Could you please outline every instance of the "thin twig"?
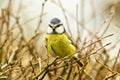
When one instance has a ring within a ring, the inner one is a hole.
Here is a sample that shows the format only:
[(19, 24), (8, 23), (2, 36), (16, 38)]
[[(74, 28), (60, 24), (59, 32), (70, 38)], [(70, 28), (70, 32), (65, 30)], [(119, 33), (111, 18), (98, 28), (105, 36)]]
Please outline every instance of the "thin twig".
[(107, 26), (104, 31), (100, 37), (102, 37), (106, 32), (110, 26), (110, 24), (111, 24), (114, 17), (114, 15), (113, 16), (112, 14), (109, 22)]
[(34, 74), (35, 76), (36, 74), (34, 68), (34, 67), (31, 61), (29, 61), (31, 68), (32, 66), (32, 71)]
[(77, 32), (77, 36), (78, 34), (76, 41), (76, 46), (78, 49), (79, 44), (78, 46), (80, 40), (81, 43), (80, 31), (78, 23), (78, 5), (76, 5), (76, 20)]
[(45, 1), (42, 3), (42, 6), (40, 16), (37, 28), (36, 27), (35, 33), (38, 32), (42, 22), (42, 19), (44, 10), (45, 4), (47, 0), (43, 0)]
[(97, 54), (98, 51), (102, 49), (111, 44), (112, 43), (109, 43), (107, 44), (102, 47), (98, 49), (94, 52), (92, 52), (92, 53), (85, 56), (80, 59), (82, 59), (86, 58), (94, 54)]
[(118, 53), (113, 66), (113, 70), (115, 70), (117, 64), (120, 54), (120, 48), (118, 52)]
[(60, 0), (57, 1), (59, 1), (59, 5), (62, 11), (65, 18), (68, 30), (68, 31), (70, 34), (72, 38), (72, 33), (70, 29), (70, 27), (67, 16), (65, 13), (65, 10)]
[(45, 67), (44, 70), (43, 70), (39, 73), (32, 77), (31, 80), (35, 80), (36, 79), (44, 72), (52, 65), (54, 64), (54, 63), (58, 58), (57, 56), (54, 61), (50, 64)]
[(105, 78), (104, 80), (108, 80), (108, 79), (112, 78), (118, 74), (116, 73), (113, 74)]

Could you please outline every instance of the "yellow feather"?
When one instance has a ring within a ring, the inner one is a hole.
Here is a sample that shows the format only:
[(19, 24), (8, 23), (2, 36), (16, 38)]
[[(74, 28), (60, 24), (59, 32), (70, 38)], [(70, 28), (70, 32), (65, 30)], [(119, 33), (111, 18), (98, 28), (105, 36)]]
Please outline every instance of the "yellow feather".
[(69, 40), (66, 34), (47, 34), (45, 37), (45, 41), (47, 48), (49, 54), (54, 57), (59, 56), (61, 58), (72, 54), (76, 52), (74, 51), (76, 50), (74, 46), (74, 44), (73, 46), (70, 40)]

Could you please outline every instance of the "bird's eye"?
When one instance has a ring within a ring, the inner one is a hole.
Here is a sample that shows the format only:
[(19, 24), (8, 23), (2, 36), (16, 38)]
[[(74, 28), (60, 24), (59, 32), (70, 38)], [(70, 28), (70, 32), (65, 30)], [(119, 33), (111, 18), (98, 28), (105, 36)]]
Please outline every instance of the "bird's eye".
[(64, 24), (58, 24), (56, 27), (62, 26)]

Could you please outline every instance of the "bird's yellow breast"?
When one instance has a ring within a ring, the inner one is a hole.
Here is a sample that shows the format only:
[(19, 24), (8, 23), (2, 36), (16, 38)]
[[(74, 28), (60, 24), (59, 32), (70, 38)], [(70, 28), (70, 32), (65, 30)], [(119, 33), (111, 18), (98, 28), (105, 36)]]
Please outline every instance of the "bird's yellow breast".
[(47, 34), (45, 38), (45, 42), (47, 47), (48, 53), (50, 53), (50, 55), (52, 55), (54, 57), (59, 56), (60, 58), (64, 57), (68, 55), (70, 55), (74, 53), (75, 53), (75, 48), (72, 44), (71, 42), (65, 34)]

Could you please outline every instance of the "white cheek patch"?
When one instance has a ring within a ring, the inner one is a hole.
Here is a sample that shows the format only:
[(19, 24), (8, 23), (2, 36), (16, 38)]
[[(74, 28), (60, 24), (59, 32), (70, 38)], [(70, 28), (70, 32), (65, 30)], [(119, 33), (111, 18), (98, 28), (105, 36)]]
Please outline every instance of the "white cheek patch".
[(53, 31), (54, 30), (50, 27), (48, 27), (47, 32), (48, 33), (52, 33)]
[(54, 30), (58, 33), (63, 33), (64, 31), (64, 30), (63, 26), (60, 26), (58, 27)]

